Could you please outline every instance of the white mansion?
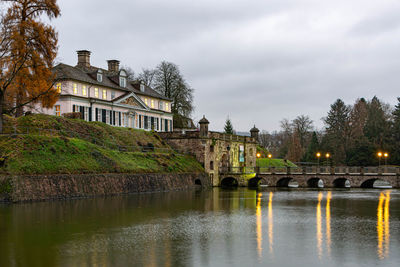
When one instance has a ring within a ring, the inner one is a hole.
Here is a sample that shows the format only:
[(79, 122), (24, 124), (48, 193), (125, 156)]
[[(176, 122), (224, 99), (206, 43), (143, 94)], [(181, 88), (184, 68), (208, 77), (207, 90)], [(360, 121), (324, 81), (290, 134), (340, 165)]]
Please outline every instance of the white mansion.
[(171, 100), (161, 95), (139, 81), (128, 81), (127, 74), (123, 69), (119, 69), (119, 60), (108, 60), (108, 70), (90, 66), (90, 51), (81, 50), (77, 51), (78, 57), (78, 63), (75, 67), (60, 63), (53, 68), (56, 75), (56, 87), (60, 95), (58, 100), (53, 109), (40, 109), (35, 111), (43, 113), (60, 116), (64, 113), (77, 112), (82, 113), (82, 118), (87, 121), (100, 121), (110, 125), (149, 130), (153, 129), (157, 131), (164, 132), (172, 131), (173, 127), (173, 117), (171, 111)]

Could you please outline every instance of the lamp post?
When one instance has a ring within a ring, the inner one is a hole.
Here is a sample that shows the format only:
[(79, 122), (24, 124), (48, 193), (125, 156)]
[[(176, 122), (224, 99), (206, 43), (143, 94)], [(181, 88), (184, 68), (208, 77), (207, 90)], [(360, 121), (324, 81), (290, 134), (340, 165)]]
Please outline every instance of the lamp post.
[(268, 154), (268, 171), (270, 167), (270, 161), (272, 157), (272, 154)]
[(379, 166), (378, 164), (379, 168), (381, 164), (381, 158), (383, 154), (382, 152), (378, 152), (377, 154), (379, 161)]
[(385, 159), (385, 166), (387, 166), (387, 159), (389, 155), (386, 151), (383, 155)]
[(259, 173), (259, 168), (257, 158), (258, 160), (261, 156), (261, 153), (259, 152), (256, 153), (256, 159), (257, 157), (256, 162), (256, 172)]
[(317, 162), (317, 168), (316, 173), (318, 173), (319, 167), (319, 163), (321, 155), (320, 151), (319, 153), (318, 151), (316, 154), (318, 164)]
[(326, 164), (328, 168), (329, 164), (330, 153), (326, 153), (325, 155), (326, 159)]

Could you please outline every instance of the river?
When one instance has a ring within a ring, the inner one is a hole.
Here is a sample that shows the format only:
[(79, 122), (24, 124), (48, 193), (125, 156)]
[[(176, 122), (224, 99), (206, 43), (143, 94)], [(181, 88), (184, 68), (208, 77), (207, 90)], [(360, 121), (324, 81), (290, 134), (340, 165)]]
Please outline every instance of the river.
[(400, 261), (400, 191), (395, 189), (389, 190), (367, 189), (319, 190), (266, 188), (258, 190), (243, 189), (227, 190), (215, 188), (211, 190), (142, 194), (101, 198), (7, 205), (0, 203), (0, 266), (173, 266), (325, 266), (398, 266)]

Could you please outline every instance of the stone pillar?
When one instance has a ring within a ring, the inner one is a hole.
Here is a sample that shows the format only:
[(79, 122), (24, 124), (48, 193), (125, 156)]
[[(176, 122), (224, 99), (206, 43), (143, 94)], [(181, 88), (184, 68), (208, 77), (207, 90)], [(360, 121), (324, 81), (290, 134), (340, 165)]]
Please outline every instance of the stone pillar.
[(200, 137), (208, 137), (208, 128), (209, 122), (205, 117), (203, 114), (203, 118), (199, 121), (200, 127)]

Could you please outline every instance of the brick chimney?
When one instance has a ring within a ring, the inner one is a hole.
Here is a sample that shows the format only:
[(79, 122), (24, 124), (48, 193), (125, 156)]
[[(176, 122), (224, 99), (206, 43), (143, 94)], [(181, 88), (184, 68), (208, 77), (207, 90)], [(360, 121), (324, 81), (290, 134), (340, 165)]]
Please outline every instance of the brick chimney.
[(108, 62), (108, 71), (113, 72), (119, 72), (119, 69), (120, 61), (116, 60), (110, 60), (106, 61)]
[(87, 50), (79, 50), (78, 52), (77, 50), (78, 60), (77, 66), (89, 68), (90, 66), (90, 58), (91, 52)]

